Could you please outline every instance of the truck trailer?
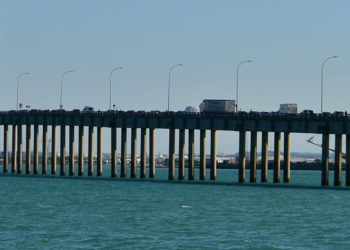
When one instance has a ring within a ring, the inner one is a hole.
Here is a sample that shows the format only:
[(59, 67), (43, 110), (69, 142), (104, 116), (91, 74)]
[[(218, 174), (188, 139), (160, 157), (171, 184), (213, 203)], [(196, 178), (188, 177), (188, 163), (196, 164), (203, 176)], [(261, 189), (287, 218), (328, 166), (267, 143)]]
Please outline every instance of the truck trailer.
[(200, 105), (199, 108), (200, 108), (200, 112), (215, 113), (231, 113), (236, 112), (236, 104), (235, 100), (214, 99), (213, 99), (204, 99)]
[(280, 108), (278, 112), (282, 114), (297, 114), (297, 104), (293, 103), (290, 103), (286, 104), (280, 104)]

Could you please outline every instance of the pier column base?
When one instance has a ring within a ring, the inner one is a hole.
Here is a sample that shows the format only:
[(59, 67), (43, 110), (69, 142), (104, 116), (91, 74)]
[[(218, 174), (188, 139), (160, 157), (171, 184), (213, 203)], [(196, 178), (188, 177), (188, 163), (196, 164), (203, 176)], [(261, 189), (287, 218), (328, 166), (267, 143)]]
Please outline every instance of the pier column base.
[(283, 178), (284, 183), (289, 183), (290, 181), (290, 132), (285, 132), (284, 135), (284, 160), (283, 164), (284, 164), (283, 174), (284, 180)]
[(324, 186), (328, 186), (329, 184), (329, 134), (322, 134), (322, 178), (321, 185)]
[(341, 186), (342, 172), (342, 159), (341, 155), (342, 145), (342, 135), (340, 134), (336, 134), (335, 137), (335, 151), (334, 158), (335, 156), (334, 165), (334, 186)]
[(193, 129), (189, 129), (188, 132), (188, 142), (189, 140), (188, 149), (188, 180), (194, 180), (194, 153), (195, 149), (194, 142), (194, 131)]
[(245, 183), (245, 163), (246, 159), (245, 152), (246, 154), (245, 145), (245, 138), (246, 132), (242, 130), (239, 133), (239, 183)]
[(175, 129), (170, 129), (169, 132), (169, 154), (168, 171), (168, 180), (174, 180), (175, 161)]
[(262, 148), (261, 165), (261, 182), (264, 183), (268, 182), (268, 132), (262, 132)]
[(274, 183), (279, 183), (280, 181), (280, 151), (281, 137), (281, 133), (279, 132), (275, 132), (274, 143), (274, 179), (273, 177)]
[(217, 170), (216, 160), (217, 150), (217, 134), (216, 130), (211, 130), (211, 164), (210, 179), (212, 180), (216, 180)]
[(256, 181), (256, 174), (257, 156), (257, 133), (256, 131), (252, 131), (251, 134), (251, 139), (250, 162), (250, 181), (251, 183), (255, 183)]

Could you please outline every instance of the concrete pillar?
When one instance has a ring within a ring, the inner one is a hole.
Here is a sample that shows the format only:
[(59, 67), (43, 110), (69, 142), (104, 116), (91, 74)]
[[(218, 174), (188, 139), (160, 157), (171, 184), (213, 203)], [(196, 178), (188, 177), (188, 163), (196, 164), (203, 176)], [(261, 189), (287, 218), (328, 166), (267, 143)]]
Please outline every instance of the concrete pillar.
[(17, 174), (22, 174), (22, 149), (23, 145), (22, 136), (22, 125), (18, 125), (17, 128)]
[(155, 161), (155, 146), (154, 133), (155, 129), (154, 128), (150, 128), (149, 131), (149, 178), (154, 178), (155, 176), (155, 166), (156, 168)]
[(256, 131), (252, 131), (251, 134), (251, 142), (250, 147), (251, 145), (250, 156), (250, 181), (251, 183), (255, 183), (256, 181), (256, 175), (257, 157), (257, 133)]
[(180, 180), (184, 180), (185, 172), (185, 136), (185, 131), (184, 129), (180, 129), (179, 132), (179, 160), (178, 175), (178, 179)]
[(47, 164), (48, 146), (48, 128), (46, 124), (43, 125), (42, 146), (42, 174), (45, 175), (47, 174)]
[(200, 180), (205, 180), (206, 174), (206, 130), (202, 129), (200, 131)]
[(170, 130), (169, 128), (169, 154), (168, 171), (168, 180), (174, 180), (175, 162), (175, 129), (171, 128)]
[(217, 146), (217, 135), (216, 130), (211, 130), (211, 164), (210, 179), (212, 180), (216, 180), (216, 172), (217, 167), (216, 164)]
[(4, 135), (3, 139), (4, 147), (3, 145), (4, 151), (3, 168), (3, 173), (8, 173), (8, 125), (4, 125)]
[(17, 169), (17, 159), (16, 161), (17, 155), (17, 125), (12, 125), (12, 148), (11, 165), (11, 171), (13, 174), (16, 173)]
[(34, 175), (38, 175), (38, 166), (39, 162), (38, 149), (38, 145), (39, 131), (39, 127), (36, 123), (34, 126), (34, 142), (33, 161), (33, 173)]
[(26, 169), (25, 171), (26, 175), (29, 175), (31, 171), (31, 127), (30, 125), (26, 125)]
[(340, 134), (336, 134), (335, 137), (335, 142), (334, 167), (334, 186), (341, 186), (342, 172), (342, 158), (341, 154), (342, 146), (342, 135)]
[(55, 175), (56, 173), (56, 127), (54, 124), (52, 127), (51, 148), (51, 175)]
[(141, 145), (140, 166), (140, 178), (146, 178), (146, 139), (146, 128), (141, 128)]
[(78, 176), (83, 176), (84, 174), (84, 126), (79, 126), (78, 144)]
[(60, 128), (61, 128), (60, 135), (60, 176), (65, 176), (66, 174), (66, 163), (65, 165), (66, 159), (66, 129), (65, 125), (61, 125)]
[(279, 183), (280, 181), (280, 154), (281, 136), (281, 132), (275, 132), (274, 143), (274, 177), (273, 179), (274, 183)]
[(127, 128), (122, 128), (121, 141), (121, 161), (120, 176), (121, 178), (125, 178), (126, 177), (126, 173), (127, 157)]
[(346, 137), (346, 186), (350, 186), (350, 134), (347, 134)]
[(137, 161), (136, 157), (137, 151), (137, 130), (136, 128), (132, 128), (131, 133), (131, 162), (130, 177), (132, 178), (136, 178), (136, 169)]
[(111, 130), (111, 177), (113, 177), (113, 178), (117, 176), (117, 140), (117, 131), (116, 127), (112, 127)]
[(74, 176), (74, 153), (75, 135), (75, 130), (74, 125), (70, 125), (69, 128), (69, 176)]
[(94, 128), (93, 126), (89, 126), (88, 147), (88, 176), (93, 176), (94, 169), (93, 146)]
[(188, 144), (188, 180), (194, 180), (194, 154), (195, 150), (194, 137), (194, 131), (193, 129), (189, 129), (188, 131), (189, 135), (188, 133), (189, 138), (188, 139), (189, 143)]
[(290, 181), (290, 132), (285, 132), (284, 135), (284, 160), (283, 165), (284, 163), (283, 171), (284, 183), (289, 183)]
[(322, 134), (322, 176), (321, 185), (324, 186), (328, 186), (329, 184), (329, 134), (324, 134), (326, 133)]
[(239, 183), (244, 183), (245, 181), (245, 172), (246, 154), (245, 141), (246, 133), (244, 130), (240, 130), (242, 131), (239, 131)]
[(264, 183), (268, 182), (268, 132), (262, 132), (262, 147), (261, 164), (261, 182)]
[(99, 127), (97, 129), (97, 176), (102, 176), (102, 168), (103, 164), (102, 159), (102, 129), (103, 128)]

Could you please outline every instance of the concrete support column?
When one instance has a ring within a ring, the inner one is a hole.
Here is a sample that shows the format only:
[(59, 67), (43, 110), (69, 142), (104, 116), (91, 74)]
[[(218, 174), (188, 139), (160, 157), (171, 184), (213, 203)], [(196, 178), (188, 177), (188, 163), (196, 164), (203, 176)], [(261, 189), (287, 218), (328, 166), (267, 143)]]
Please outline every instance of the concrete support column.
[(43, 125), (42, 146), (42, 173), (43, 175), (47, 175), (47, 165), (48, 147), (48, 128), (46, 124)]
[(52, 127), (51, 148), (51, 175), (55, 175), (56, 173), (56, 127), (54, 124)]
[(117, 176), (117, 131), (116, 127), (112, 127), (111, 130), (111, 177), (113, 177), (113, 178)]
[(217, 148), (217, 135), (216, 130), (211, 130), (211, 164), (210, 179), (212, 180), (216, 180), (216, 172), (217, 166), (216, 162)]
[(61, 125), (60, 128), (61, 128), (60, 135), (60, 176), (65, 176), (66, 174), (66, 138), (66, 129), (65, 125)]
[(30, 174), (31, 170), (31, 127), (30, 125), (26, 125), (26, 167), (25, 174), (28, 175)]
[(329, 184), (329, 134), (322, 134), (322, 176), (321, 185), (324, 186), (328, 186)]
[(84, 126), (79, 126), (78, 144), (78, 176), (83, 176), (84, 174)]
[(146, 140), (147, 142), (146, 133), (146, 128), (141, 128), (141, 145), (140, 166), (140, 177), (141, 179), (146, 178)]
[(155, 176), (155, 166), (156, 168), (155, 161), (155, 146), (154, 133), (155, 129), (154, 128), (150, 128), (149, 131), (149, 178), (154, 178)]
[(132, 128), (131, 133), (131, 162), (130, 177), (132, 178), (136, 178), (136, 169), (137, 161), (136, 157), (137, 151), (137, 130), (136, 128)]
[(8, 125), (4, 125), (3, 144), (4, 151), (3, 168), (3, 173), (8, 173)]
[(88, 146), (88, 176), (93, 176), (94, 168), (93, 148), (94, 128), (93, 126), (89, 126)]
[(200, 180), (205, 180), (206, 174), (206, 130), (202, 129), (200, 131)]
[(290, 132), (285, 132), (284, 135), (284, 168), (283, 166), (284, 183), (289, 183), (290, 181)]
[(39, 132), (39, 128), (37, 124), (35, 124), (34, 127), (34, 142), (33, 161), (33, 173), (34, 175), (38, 175), (38, 165), (39, 161), (38, 154), (38, 144)]
[(103, 164), (102, 159), (102, 127), (97, 127), (97, 176), (102, 176), (102, 168)]
[(17, 174), (22, 174), (22, 149), (23, 145), (22, 136), (22, 125), (18, 125), (17, 128)]
[(240, 130), (242, 131), (239, 131), (239, 183), (244, 183), (245, 181), (245, 172), (246, 154), (246, 149), (245, 145), (246, 137), (246, 133), (244, 130)]
[(264, 183), (268, 182), (268, 132), (262, 132), (262, 147), (261, 164), (261, 182)]
[(195, 150), (194, 137), (194, 131), (193, 129), (189, 129), (188, 132), (189, 133), (188, 136), (189, 136), (188, 139), (189, 143), (188, 144), (188, 180), (194, 180), (194, 154)]
[(347, 134), (346, 137), (346, 186), (350, 186), (350, 134)]
[(13, 174), (16, 173), (17, 169), (17, 159), (16, 161), (17, 155), (17, 125), (12, 125), (12, 148), (11, 165), (11, 171)]
[(127, 154), (127, 128), (122, 128), (121, 141), (121, 161), (120, 176), (121, 178), (125, 178), (126, 176), (126, 172)]
[(74, 152), (75, 136), (74, 134), (75, 130), (74, 125), (70, 125), (69, 128), (69, 176), (74, 176)]
[(281, 136), (281, 132), (275, 132), (274, 143), (274, 177), (273, 179), (274, 183), (279, 183), (280, 181), (280, 154)]
[(179, 160), (178, 175), (178, 179), (180, 180), (184, 180), (185, 172), (185, 131), (184, 129), (180, 129), (179, 132)]
[(251, 142), (250, 147), (251, 145), (250, 156), (250, 181), (251, 183), (255, 183), (256, 181), (256, 175), (257, 157), (257, 133), (256, 131), (252, 131), (251, 134)]
[(169, 154), (168, 171), (168, 180), (174, 180), (175, 162), (175, 129), (171, 128), (170, 130), (169, 128)]
[(341, 186), (342, 172), (342, 158), (341, 154), (342, 146), (342, 135), (340, 134), (336, 134), (335, 137), (335, 142), (334, 167), (334, 186)]

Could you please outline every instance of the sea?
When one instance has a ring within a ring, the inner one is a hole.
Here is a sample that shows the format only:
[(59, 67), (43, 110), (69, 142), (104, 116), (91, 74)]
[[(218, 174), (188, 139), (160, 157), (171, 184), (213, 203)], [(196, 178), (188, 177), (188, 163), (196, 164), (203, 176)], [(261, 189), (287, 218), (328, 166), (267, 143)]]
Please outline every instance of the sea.
[[(216, 181), (199, 181), (197, 168), (195, 181), (167, 181), (167, 169), (157, 169), (155, 180), (109, 178), (109, 167), (104, 165), (104, 177), (57, 177), (0, 175), (0, 249), (350, 249), (350, 189), (332, 187), (324, 188), (320, 187), (321, 171), (291, 171), (291, 184), (273, 184), (271, 170), (268, 184), (238, 184), (238, 171), (230, 169), (218, 169)], [(330, 172), (330, 184), (334, 181)]]

